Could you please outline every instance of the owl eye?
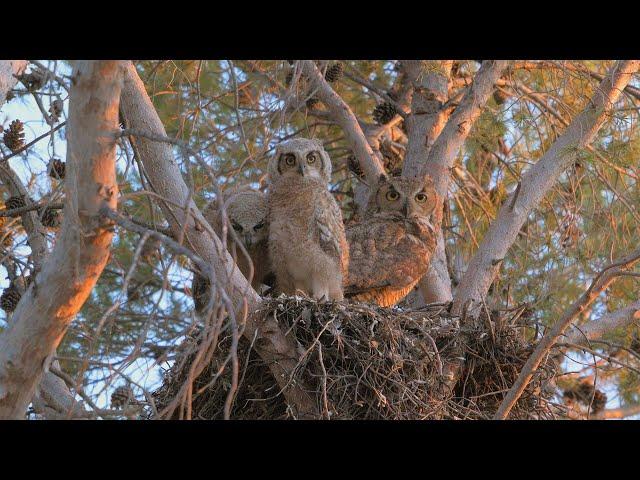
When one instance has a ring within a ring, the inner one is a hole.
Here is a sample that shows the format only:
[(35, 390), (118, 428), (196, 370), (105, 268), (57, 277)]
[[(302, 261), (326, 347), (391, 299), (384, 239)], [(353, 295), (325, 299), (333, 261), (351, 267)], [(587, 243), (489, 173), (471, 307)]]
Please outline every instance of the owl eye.
[(386, 196), (387, 200), (391, 201), (395, 201), (400, 197), (399, 193), (394, 190), (389, 190), (386, 194)]
[(233, 221), (232, 220), (232, 225), (233, 229), (239, 232), (241, 232), (243, 229), (243, 227), (237, 223)]
[(254, 226), (254, 230), (257, 231), (264, 227), (264, 221), (263, 221), (259, 223)]
[(313, 164), (317, 160), (317, 156), (316, 153), (312, 152), (307, 155), (307, 160), (308, 164)]
[(295, 165), (296, 161), (295, 155), (291, 154), (287, 154), (285, 157), (285, 161), (286, 165), (291, 166)]
[(415, 197), (416, 202), (421, 203), (422, 203), (426, 202), (427, 198), (427, 195), (424, 193), (418, 193)]

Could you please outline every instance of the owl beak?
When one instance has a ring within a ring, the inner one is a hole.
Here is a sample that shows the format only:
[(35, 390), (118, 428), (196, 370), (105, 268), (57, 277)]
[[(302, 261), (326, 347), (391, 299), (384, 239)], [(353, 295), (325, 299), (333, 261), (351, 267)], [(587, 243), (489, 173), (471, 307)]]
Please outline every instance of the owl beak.
[(298, 172), (299, 172), (301, 176), (305, 176), (305, 166), (301, 163), (299, 163), (298, 168)]
[(252, 246), (252, 238), (251, 234), (245, 234), (244, 237), (244, 242), (246, 247), (248, 248)]
[(406, 217), (408, 216), (408, 201), (405, 201), (401, 210), (401, 212), (405, 218)]

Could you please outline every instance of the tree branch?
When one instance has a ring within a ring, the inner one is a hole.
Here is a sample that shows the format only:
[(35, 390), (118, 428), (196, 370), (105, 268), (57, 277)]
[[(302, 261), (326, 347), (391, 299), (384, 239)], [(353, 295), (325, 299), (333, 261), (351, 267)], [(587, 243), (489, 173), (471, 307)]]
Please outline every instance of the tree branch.
[(27, 60), (0, 60), (0, 106), (5, 102), (8, 92), (17, 84), (17, 78), (23, 74), (28, 64)]
[(312, 60), (304, 60), (302, 64), (303, 72), (309, 81), (313, 89), (317, 90), (317, 96), (325, 105), (334, 121), (342, 128), (353, 151), (367, 179), (368, 185), (375, 185), (379, 177), (384, 171), (383, 165), (374, 152), (351, 109), (326, 81)]
[[(412, 100), (412, 116), (406, 121), (409, 131), (409, 141), (402, 175), (417, 176), (428, 174), (434, 181), (435, 186), (444, 203), (446, 199), (451, 178), (450, 170), (460, 149), (494, 90), (494, 85), (508, 65), (508, 61), (484, 61), (473, 82), (451, 116), (446, 106), (448, 83), (451, 67), (451, 61), (438, 64), (427, 64), (427, 69), (423, 73), (420, 62), (406, 62), (409, 72), (418, 84)], [(437, 240), (437, 248), (428, 272), (420, 284), (421, 293), (426, 302), (443, 302), (452, 300), (451, 282), (447, 268), (443, 234), (440, 229)], [(442, 210), (442, 204), (437, 209)]]
[(585, 109), (577, 116), (566, 130), (554, 143), (538, 162), (526, 171), (522, 176), (520, 188), (506, 199), (496, 218), (485, 235), (462, 280), (456, 293), (453, 310), (459, 313), (467, 302), (471, 303), (470, 313), (478, 313), (480, 302), (484, 299), (502, 260), (517, 237), (518, 233), (528, 216), (554, 184), (564, 169), (573, 162), (579, 151), (591, 143), (623, 90), (640, 66), (640, 61), (622, 61), (616, 63), (596, 91)]
[(615, 311), (601, 317), (600, 319), (592, 321), (578, 327), (567, 336), (566, 343), (586, 344), (590, 341), (601, 339), (607, 332), (632, 324), (634, 322), (640, 322), (640, 301), (636, 301), (628, 306)]

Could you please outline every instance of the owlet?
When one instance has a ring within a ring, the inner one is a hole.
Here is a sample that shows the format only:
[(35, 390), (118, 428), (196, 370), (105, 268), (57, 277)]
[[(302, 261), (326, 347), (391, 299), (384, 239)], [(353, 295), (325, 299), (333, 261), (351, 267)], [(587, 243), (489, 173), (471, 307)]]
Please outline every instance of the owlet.
[(343, 300), (342, 283), (347, 274), (349, 253), (340, 208), (328, 189), (331, 173), (331, 160), (319, 141), (301, 138), (288, 141), (279, 145), (268, 166), (270, 186), (268, 195), (269, 213), (269, 251), (275, 275), (277, 291), (290, 295), (300, 293), (319, 299)]
[[(270, 284), (272, 276), (268, 250), (268, 220), (267, 197), (263, 192), (245, 189), (222, 196), (228, 218), (227, 237), (226, 242), (228, 251), (235, 260), (242, 273), (248, 280), (253, 272), (251, 280), (252, 285), (260, 294), (261, 284)], [(218, 236), (222, 236), (222, 218), (218, 202), (214, 201), (205, 208), (203, 214)], [(195, 273), (192, 287), (197, 311), (201, 311), (206, 304), (207, 283), (199, 274)], [(233, 232), (248, 254), (249, 258), (245, 255), (235, 239)]]

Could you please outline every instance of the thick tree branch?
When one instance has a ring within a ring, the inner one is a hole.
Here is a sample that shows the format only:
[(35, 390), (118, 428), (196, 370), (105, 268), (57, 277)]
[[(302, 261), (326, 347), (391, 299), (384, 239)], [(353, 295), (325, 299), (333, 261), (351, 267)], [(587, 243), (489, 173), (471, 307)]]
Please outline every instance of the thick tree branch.
[(484, 61), (480, 69), (475, 76), (473, 83), (448, 121), (442, 132), (435, 141), (431, 148), (421, 173), (427, 173), (433, 178), (437, 192), (445, 199), (451, 177), (450, 171), (458, 154), (472, 127), (482, 111), (493, 91), (494, 85), (508, 65), (508, 61), (495, 60), (497, 61)]
[[(420, 175), (424, 168), (432, 145), (439, 136), (444, 128), (451, 112), (442, 106), (446, 103), (448, 96), (448, 85), (453, 61), (426, 62), (418, 61), (404, 61), (403, 65), (409, 78), (414, 85), (414, 92), (412, 97), (411, 112), (405, 121), (408, 133), (408, 140), (406, 153), (403, 164), (403, 176), (410, 177)], [(428, 303), (448, 302), (452, 300), (452, 292), (451, 281), (447, 268), (443, 234), (440, 228), (437, 234), (437, 247), (432, 259), (428, 272), (419, 284), (420, 292), (424, 301)]]
[(596, 277), (585, 293), (577, 300), (571, 306), (555, 324), (544, 335), (523, 367), (516, 381), (508, 392), (495, 415), (494, 419), (505, 419), (530, 381), (541, 362), (569, 326), (618, 276), (622, 275), (636, 263), (640, 260), (640, 248), (625, 257), (606, 266)]
[(567, 337), (565, 341), (568, 343), (581, 344), (585, 345), (592, 341), (600, 339), (607, 333), (618, 328), (625, 327), (635, 322), (640, 323), (640, 300), (625, 307), (605, 315), (598, 319), (575, 328)]
[[(446, 198), (451, 178), (450, 170), (460, 149), (493, 91), (494, 85), (509, 63), (505, 61), (485, 61), (475, 76), (472, 84), (452, 114), (445, 106), (446, 103), (451, 62), (430, 62), (425, 70), (422, 62), (406, 62), (409, 73), (416, 83), (415, 90), (412, 101), (412, 115), (406, 121), (409, 131), (409, 141), (402, 175), (417, 176), (427, 174), (432, 177), (437, 190), (444, 202)], [(447, 267), (442, 230), (438, 232), (437, 247), (430, 269), (420, 284), (421, 293), (426, 302), (443, 302), (452, 300), (451, 282)]]
[[(175, 238), (184, 238), (184, 243), (211, 266), (216, 279), (227, 280), (230, 299), (236, 309), (247, 303), (249, 312), (244, 329), (244, 335), (251, 339), (257, 333), (256, 349), (271, 370), (281, 387), (288, 387), (283, 391), (291, 407), (296, 408), (298, 417), (315, 417), (316, 406), (301, 385), (288, 385), (290, 376), (297, 366), (299, 355), (295, 343), (284, 335), (273, 317), (261, 318), (257, 312), (261, 299), (238, 269), (231, 257), (211, 228), (202, 228), (208, 224), (191, 199), (189, 189), (183, 179), (170, 144), (138, 136), (133, 141), (155, 192), (166, 198), (170, 198), (174, 204), (187, 205), (190, 215), (183, 209), (173, 207), (164, 202), (161, 206)], [(127, 126), (132, 129), (138, 129), (160, 137), (166, 137), (166, 132), (158, 115), (133, 64), (129, 61), (121, 100), (121, 107)]]
[[(85, 411), (82, 402), (77, 402), (65, 384), (57, 377), (50, 372), (46, 372), (33, 398), (34, 409), (46, 418), (52, 418), (84, 416)], [(31, 257), (34, 273), (39, 271), (48, 253), (44, 229), (35, 210), (39, 204), (34, 204), (10, 211), (1, 212), (0, 215), (17, 214), (22, 215), (22, 224), (27, 234), (27, 241), (31, 249)], [(49, 132), (30, 142), (23, 147), (0, 160), (0, 179), (12, 196), (21, 196), (28, 200), (28, 192), (7, 161), (11, 157), (20, 153), (53, 132)], [(14, 87), (27, 65), (27, 60), (0, 61), (0, 108), (4, 104), (8, 90)], [(62, 122), (55, 130), (64, 126), (67, 122)]]
[(516, 238), (520, 229), (528, 217), (529, 213), (535, 208), (557, 180), (564, 169), (573, 162), (579, 151), (591, 143), (627, 84), (640, 65), (640, 61), (622, 61), (616, 63), (596, 91), (585, 109), (577, 116), (566, 130), (554, 143), (538, 162), (524, 173), (518, 189), (507, 198), (494, 221), (485, 235), (458, 288), (454, 301), (454, 311), (459, 313), (467, 302), (471, 302), (471, 312), (477, 312), (479, 303), (483, 300), (503, 259)]
[(82, 306), (94, 286), (108, 259), (113, 227), (101, 221), (98, 211), (103, 204), (115, 209), (117, 200), (117, 184), (115, 172), (115, 134), (118, 124), (118, 104), (122, 79), (122, 61), (78, 61), (74, 69), (74, 84), (71, 88), (68, 127), (66, 198), (63, 224), (53, 251), (46, 260), (41, 271), (22, 297), (13, 315), (13, 321), (0, 338), (0, 418), (22, 418), (50, 360), (70, 323)]
[(359, 124), (357, 119), (349, 107), (327, 82), (312, 60), (304, 60), (302, 64), (303, 72), (309, 81), (313, 89), (317, 91), (316, 95), (327, 107), (333, 120), (342, 128), (353, 151), (367, 179), (368, 185), (375, 185), (380, 175), (385, 169), (373, 150)]

